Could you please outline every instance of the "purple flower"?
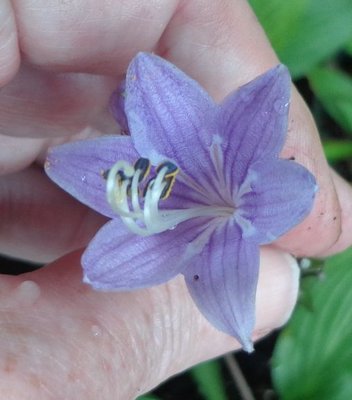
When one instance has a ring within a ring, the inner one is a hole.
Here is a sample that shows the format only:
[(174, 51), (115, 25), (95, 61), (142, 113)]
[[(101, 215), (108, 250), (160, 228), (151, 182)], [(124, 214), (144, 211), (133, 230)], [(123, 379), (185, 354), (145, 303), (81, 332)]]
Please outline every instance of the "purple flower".
[(287, 69), (279, 65), (229, 95), (220, 105), (215, 103), (200, 85), (168, 62), (154, 55), (141, 53), (131, 61), (123, 87), (114, 94), (112, 108), (117, 120), (130, 132), (130, 136), (107, 136), (92, 140), (71, 143), (51, 149), (45, 169), (50, 178), (82, 202), (111, 219), (97, 234), (83, 254), (84, 281), (96, 289), (126, 291), (164, 283), (179, 273), (183, 274), (192, 297), (204, 316), (218, 329), (236, 337), (247, 351), (252, 351), (251, 335), (254, 325), (255, 299), (259, 262), (259, 246), (273, 241), (299, 223), (311, 210), (317, 187), (313, 176), (303, 167), (295, 162), (278, 158), (286, 136), (291, 81)]

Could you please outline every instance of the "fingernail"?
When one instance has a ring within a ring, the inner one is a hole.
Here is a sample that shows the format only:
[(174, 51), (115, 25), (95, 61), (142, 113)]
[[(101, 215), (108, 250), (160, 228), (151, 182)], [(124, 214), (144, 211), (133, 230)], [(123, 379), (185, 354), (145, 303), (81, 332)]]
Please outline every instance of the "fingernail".
[(299, 279), (300, 271), (296, 259), (285, 252), (267, 247), (262, 249), (261, 258), (261, 266), (258, 285), (257, 298), (257, 315), (256, 332), (269, 331), (279, 327), (286, 323), (291, 315), (297, 300), (299, 288)]

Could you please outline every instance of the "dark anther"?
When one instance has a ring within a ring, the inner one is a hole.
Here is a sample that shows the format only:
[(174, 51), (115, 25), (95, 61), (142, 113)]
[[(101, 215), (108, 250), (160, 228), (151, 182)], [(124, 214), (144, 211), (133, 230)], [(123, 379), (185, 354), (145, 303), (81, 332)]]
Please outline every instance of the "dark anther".
[(130, 177), (126, 176), (126, 174), (122, 171), (121, 170), (117, 172), (118, 177), (119, 176), (121, 181), (130, 180)]
[(156, 172), (159, 173), (165, 166), (167, 169), (167, 171), (165, 175), (165, 178), (175, 177), (176, 175), (179, 171), (178, 167), (176, 165), (169, 161), (167, 161), (162, 163), (157, 167)]
[(199, 275), (194, 275), (193, 279), (196, 281), (199, 280)]
[(155, 180), (155, 178), (151, 178), (147, 183), (144, 188), (143, 191), (143, 197), (145, 197), (149, 188), (152, 188), (152, 186)]
[(134, 168), (137, 172), (137, 170), (141, 171), (138, 181), (139, 183), (149, 174), (150, 170), (150, 162), (148, 159), (144, 158), (139, 158), (134, 165)]
[(292, 156), (288, 158), (290, 159), (288, 160), (294, 161), (296, 159), (294, 158), (296, 157)]
[(337, 219), (336, 215), (333, 219), (335, 221)]
[(160, 197), (163, 201), (164, 200), (170, 195), (173, 185), (175, 181), (175, 176), (170, 176), (172, 177), (165, 177), (164, 179), (164, 183), (165, 181), (166, 185), (163, 190)]
[(101, 171), (101, 174), (104, 179), (107, 180), (110, 170), (110, 169), (106, 170)]
[(166, 162), (161, 163), (156, 170), (158, 174), (162, 169), (166, 167), (168, 169), (167, 170), (164, 176), (164, 181), (166, 185), (163, 190), (160, 197), (163, 200), (167, 198), (170, 194), (174, 183), (176, 178), (176, 176), (179, 171), (178, 167), (170, 161), (166, 161)]
[[(127, 177), (123, 171), (118, 171), (117, 173), (118, 177), (119, 175), (120, 181), (130, 180), (130, 178), (128, 176)], [(106, 169), (108, 170), (101, 171), (102, 178), (103, 177), (106, 181), (108, 178), (108, 176), (110, 172), (110, 169)]]
[[(127, 190), (129, 196), (130, 194), (131, 178), (125, 175), (126, 174), (122, 171), (118, 171), (117, 174), (120, 180), (120, 182), (127, 181), (125, 180), (129, 181), (129, 184)], [(110, 172), (110, 169), (108, 169), (106, 170), (101, 172), (102, 177), (106, 180), (107, 180)]]

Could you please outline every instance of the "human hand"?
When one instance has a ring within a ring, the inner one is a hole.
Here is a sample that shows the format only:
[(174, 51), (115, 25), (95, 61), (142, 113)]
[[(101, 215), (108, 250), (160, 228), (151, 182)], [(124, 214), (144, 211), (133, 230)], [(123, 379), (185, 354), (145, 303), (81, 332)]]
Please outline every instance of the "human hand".
[[(30, 165), (33, 160), (41, 160), (48, 145), (114, 131), (115, 127), (105, 109), (109, 96), (133, 55), (140, 50), (156, 51), (176, 64), (201, 83), (218, 101), (236, 87), (268, 69), (278, 62), (245, 2), (194, 2), (180, 5), (176, 2), (160, 3), (159, 7), (137, 3), (93, 4), (32, 2), (28, 1), (12, 2), (16, 15), (18, 38), (14, 39), (10, 5), (4, 5), (0, 18), (8, 16), (1, 49), (4, 62), (0, 72), (4, 87), (0, 95), (0, 117), (2, 128), (0, 166), (2, 172), (1, 199), (2, 214), (1, 245), (4, 253), (40, 262), (51, 261), (86, 244), (104, 220), (63, 193), (49, 182), (38, 166)], [(98, 294), (81, 283), (79, 251), (55, 261), (47, 268), (25, 276), (2, 279), (3, 313), (2, 359), (8, 376), (0, 383), (8, 398), (57, 398), (58, 392), (62, 398), (131, 398), (155, 385), (170, 375), (200, 361), (237, 347), (235, 341), (209, 326), (193, 305), (180, 278), (159, 287), (128, 294)], [(331, 175), (324, 158), (313, 122), (299, 95), (294, 93), (292, 102), (289, 135), (282, 157), (295, 156), (297, 161), (307, 166), (318, 179), (320, 190), (310, 217), (278, 242), (277, 246), (296, 255), (320, 255), (339, 250), (349, 244), (347, 211), (352, 207), (348, 200), (350, 189), (340, 178)], [(297, 294), (297, 270), (292, 267), (294, 261), (280, 251), (266, 248), (262, 253), (262, 267), (259, 285), (256, 338), (284, 322), (291, 310)], [(25, 62), (16, 76), (18, 40)]]

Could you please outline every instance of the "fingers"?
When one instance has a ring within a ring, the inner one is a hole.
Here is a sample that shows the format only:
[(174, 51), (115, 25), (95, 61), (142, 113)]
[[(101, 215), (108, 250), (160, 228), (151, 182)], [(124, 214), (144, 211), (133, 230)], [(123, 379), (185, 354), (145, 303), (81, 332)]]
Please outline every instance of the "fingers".
[[(72, 399), (76, 398), (109, 400), (113, 398), (132, 399), (152, 388), (168, 377), (199, 362), (239, 347), (235, 340), (216, 330), (202, 317), (188, 294), (182, 277), (178, 277), (166, 285), (129, 293), (97, 293), (81, 283), (81, 276), (79, 254), (75, 253), (67, 256), (44, 269), (19, 277), (3, 277), (0, 282), (2, 327), (0, 335), (0, 355), (3, 371), (0, 380), (0, 391), (5, 398), (49, 399), (59, 393), (62, 398)], [(297, 267), (293, 259), (282, 253), (265, 248), (262, 253), (262, 263), (258, 289), (256, 337), (260, 337), (283, 323), (291, 312), (297, 296), (298, 280)]]
[(49, 2), (45, 0), (13, 0), (18, 25), (20, 46), (25, 59), (32, 64), (52, 70), (68, 72), (83, 72), (117, 76), (123, 74), (131, 58), (140, 50), (152, 51), (155, 47), (173, 13), (180, 2), (176, 0), (155, 0), (152, 4), (148, 1), (131, 0), (127, 2), (121, 1), (91, 1), (77, 0), (66, 2)]
[(2, 4), (0, 6), (0, 73), (0, 87), (6, 84), (16, 73), (20, 63), (20, 57), (18, 45), (17, 34), (14, 12), (13, 11), (10, 4), (10, 0), (2, 0)]
[(0, 213), (1, 217), (0, 232), (0, 252), (14, 257), (42, 263), (51, 261), (75, 249), (85, 246), (100, 227), (105, 222), (104, 218), (76, 201), (48, 180), (43, 171), (38, 167), (31, 168), (18, 173), (0, 177)]
[[(2, 88), (0, 96), (0, 134), (13, 136), (37, 138), (67, 137), (76, 134), (88, 126), (97, 124), (103, 115), (109, 122), (109, 116), (106, 111), (110, 95), (116, 84), (114, 80), (101, 76), (85, 74), (71, 74), (67, 73), (57, 74), (50, 72), (39, 71), (27, 65), (23, 65), (17, 75), (9, 84)], [(111, 125), (115, 128), (116, 124), (112, 124), (112, 119), (110, 115)]]
[[(129, 3), (126, 7), (124, 2), (104, 3), (97, 9), (90, 3), (80, 1), (63, 3), (58, 7), (46, 2), (40, 7), (31, 0), (18, 0), (13, 2), (16, 11), (21, 48), (29, 61), (46, 69), (53, 68), (58, 71), (84, 71), (120, 75), (137, 50), (154, 50), (170, 59), (204, 85), (216, 99), (220, 99), (239, 85), (248, 81), (278, 62), (260, 26), (245, 0), (227, 0), (205, 3), (199, 0), (188, 2), (163, 2), (163, 6), (152, 8), (143, 2)], [(326, 254), (330, 248), (340, 248), (352, 244), (352, 238), (340, 227), (346, 223), (342, 220), (351, 206), (351, 190), (346, 189), (350, 195), (338, 191), (341, 185), (336, 188), (322, 151), (318, 134), (310, 113), (298, 93), (293, 91), (288, 139), (282, 157), (294, 156), (297, 161), (307, 166), (317, 178), (319, 189), (313, 210), (308, 218), (298, 227), (279, 241), (277, 245), (296, 255), (316, 255)], [(57, 135), (76, 132), (95, 119), (101, 121), (106, 103), (102, 100), (109, 90), (110, 81), (95, 95), (96, 86), (86, 80), (82, 86), (68, 79), (69, 83), (55, 75), (54, 80), (59, 80), (60, 91), (55, 93), (55, 101), (46, 92), (52, 93), (53, 87), (41, 84), (40, 107), (33, 108), (30, 114), (25, 115), (26, 126), (10, 122), (0, 108), (0, 120), (9, 127), (6, 134), (34, 134), (30, 127), (33, 122), (37, 135), (48, 135), (49, 131)], [(18, 117), (23, 109), (15, 100), (11, 107)], [(148, 33), (138, 22), (148, 20)], [(8, 90), (12, 93), (10, 84)]]
[(2, 135), (0, 135), (0, 176), (16, 172), (29, 166), (38, 156), (46, 144), (46, 139), (18, 138)]

